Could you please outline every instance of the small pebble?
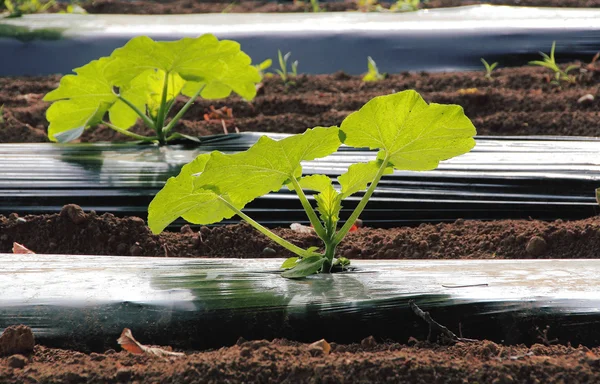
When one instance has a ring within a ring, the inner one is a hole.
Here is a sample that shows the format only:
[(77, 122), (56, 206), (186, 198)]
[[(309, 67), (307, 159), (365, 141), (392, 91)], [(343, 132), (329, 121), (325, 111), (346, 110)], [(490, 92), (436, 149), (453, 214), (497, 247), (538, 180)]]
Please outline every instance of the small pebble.
[(264, 256), (270, 257), (278, 255), (277, 254), (277, 253), (274, 249), (269, 247), (265, 247), (262, 252)]

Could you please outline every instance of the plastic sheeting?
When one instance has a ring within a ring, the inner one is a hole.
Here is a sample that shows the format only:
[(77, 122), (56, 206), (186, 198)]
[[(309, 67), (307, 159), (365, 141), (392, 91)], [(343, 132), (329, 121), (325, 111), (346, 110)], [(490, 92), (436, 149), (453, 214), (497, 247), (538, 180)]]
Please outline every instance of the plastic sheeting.
[[(600, 210), (594, 196), (594, 189), (600, 186), (600, 139), (541, 137), (534, 138), (520, 137), (488, 138), (478, 136), (476, 148), (469, 153), (441, 163), (437, 170), (425, 172), (395, 171), (393, 175), (384, 176), (361, 217), (367, 226), (384, 227), (466, 219), (534, 218), (546, 220), (586, 218), (597, 214)], [(149, 202), (170, 176), (177, 175), (181, 167), (199, 154), (217, 150), (229, 152), (245, 150), (264, 133), (205, 137), (201, 146), (146, 146), (126, 144), (6, 144), (0, 147), (0, 214), (57, 213), (64, 204), (75, 203), (87, 210), (145, 217)], [(287, 226), (293, 222), (305, 223), (307, 218), (295, 194), (285, 188), (280, 191), (255, 200), (246, 207), (245, 212), (266, 226)], [(376, 153), (342, 146), (338, 152), (327, 157), (302, 164), (304, 174), (323, 173), (335, 178), (345, 172), (351, 163), (371, 161)], [(344, 201), (342, 218), (348, 217), (360, 198), (360, 193)], [(283, 138), (284, 134), (268, 134), (274, 138)]]
[(138, 339), (148, 343), (198, 349), (233, 345), (239, 336), (249, 339), (285, 337), (310, 342), (323, 338), (337, 342), (357, 342), (368, 336), (406, 342), (409, 336), (426, 339), (427, 325), (411, 312), (407, 302), (412, 299), (424, 310), (429, 311), (436, 320), (457, 333), (460, 323), (463, 337), (493, 340), (509, 344), (538, 342), (536, 327), (550, 326), (550, 336), (566, 344), (596, 346), (600, 344), (600, 288), (594, 282), (600, 273), (600, 260), (372, 261), (353, 261), (356, 271), (328, 275), (319, 275), (296, 281), (283, 279), (276, 271), (282, 260), (179, 259), (98, 256), (24, 255), (0, 254), (0, 332), (12, 323), (32, 326), (37, 342), (50, 346), (100, 351), (116, 347), (116, 340), (123, 328), (130, 328)]
[[(437, 71), (482, 69), (480, 58), (484, 58), (489, 62), (500, 61), (500, 66), (521, 65), (539, 57), (538, 51), (549, 52), (553, 40), (557, 41), (556, 55), (559, 61), (590, 59), (600, 48), (600, 9), (535, 8), (480, 5), (467, 7), (438, 9), (396, 14), (351, 12), (272, 14), (216, 14), (151, 16), (137, 15), (71, 15), (61, 14), (29, 15), (15, 19), (2, 19), (0, 28), (0, 47), (3, 57), (0, 67), (0, 76), (70, 73), (72, 69), (111, 52), (134, 36), (147, 35), (156, 39), (171, 40), (211, 32), (222, 38), (237, 40), (257, 63), (267, 58), (276, 59), (278, 49), (292, 52), (294, 60), (300, 60), (299, 71), (305, 73), (330, 73), (341, 70), (354, 74), (366, 73), (366, 57), (374, 57), (381, 71), (394, 73), (411, 70)], [(11, 38), (15, 33), (22, 41)]]

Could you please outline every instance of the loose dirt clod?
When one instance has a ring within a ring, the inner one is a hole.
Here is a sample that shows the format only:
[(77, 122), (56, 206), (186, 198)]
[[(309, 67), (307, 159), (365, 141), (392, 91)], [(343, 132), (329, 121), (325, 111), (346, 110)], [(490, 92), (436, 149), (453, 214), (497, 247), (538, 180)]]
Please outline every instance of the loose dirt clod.
[(35, 339), (32, 331), (30, 327), (23, 325), (14, 325), (6, 328), (0, 337), (0, 356), (5, 356), (17, 354), (28, 354), (33, 351), (35, 343)]
[(526, 251), (529, 255), (536, 256), (540, 256), (545, 253), (545, 252), (547, 248), (547, 244), (545, 240), (541, 237), (539, 236), (533, 236), (529, 241), (526, 247)]
[(10, 356), (7, 360), (7, 363), (9, 367), (13, 368), (20, 369), (24, 368), (27, 363), (27, 359), (25, 356), (18, 354)]
[(73, 223), (77, 225), (85, 223), (87, 220), (87, 216), (81, 207), (75, 204), (69, 204), (64, 206), (61, 210), (61, 216), (66, 216), (70, 218)]

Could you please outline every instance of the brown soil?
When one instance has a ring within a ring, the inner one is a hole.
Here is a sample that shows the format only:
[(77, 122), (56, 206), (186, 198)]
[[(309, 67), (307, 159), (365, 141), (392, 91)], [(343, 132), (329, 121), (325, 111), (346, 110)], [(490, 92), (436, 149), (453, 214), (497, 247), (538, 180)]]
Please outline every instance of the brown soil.
[[(7, 217), (0, 216), (0, 252), (11, 252), (13, 241), (22, 244), (36, 253), (63, 254), (83, 254), (135, 256), (226, 257), (234, 258), (287, 257), (292, 255), (245, 223), (211, 228), (203, 226), (197, 233), (185, 225), (179, 233), (166, 232), (159, 235), (152, 235), (142, 219), (134, 217), (118, 218), (109, 213), (98, 216), (94, 212), (84, 213), (79, 207), (71, 205), (63, 209), (60, 214), (18, 217), (15, 213)], [(583, 220), (545, 222), (532, 220), (501, 220), (490, 222), (460, 219), (450, 224), (423, 224), (416, 228), (406, 227), (387, 229), (362, 228), (355, 232), (351, 232), (338, 248), (338, 254), (353, 259), (494, 259), (551, 258), (597, 258), (600, 247), (600, 216)], [(320, 241), (315, 235), (297, 233), (288, 228), (274, 229), (277, 234), (302, 247), (321, 246)]]
[(277, 339), (271, 342), (263, 340), (245, 342), (241, 340), (235, 346), (200, 352), (189, 352), (183, 357), (158, 358), (109, 350), (102, 354), (95, 353), (87, 354), (38, 346), (30, 356), (15, 355), (0, 359), (0, 382), (5, 383), (25, 383), (42, 382), (65, 383), (106, 383), (129, 382), (160, 383), (238, 383), (244, 382), (277, 383), (364, 383), (368, 382), (453, 383), (591, 383), (600, 381), (600, 348), (590, 349), (583, 347), (533, 345), (529, 348), (522, 346), (504, 346), (486, 341), (448, 346), (441, 346), (418, 342), (410, 346), (394, 343), (379, 343), (367, 338), (361, 344), (345, 345), (332, 344), (331, 352), (327, 355), (308, 345)]
[[(482, 72), (440, 73), (407, 73), (392, 75), (388, 79), (374, 83), (363, 83), (360, 77), (337, 73), (333, 75), (302, 75), (297, 78), (295, 86), (284, 86), (278, 77), (267, 78), (257, 97), (250, 103), (236, 97), (218, 101), (199, 100), (186, 114), (177, 128), (180, 132), (196, 136), (223, 133), (221, 120), (204, 121), (203, 115), (210, 111), (210, 106), (232, 108), (234, 120), (225, 121), (229, 131), (252, 131), (298, 133), (309, 127), (337, 125), (350, 113), (356, 110), (373, 97), (409, 89), (416, 89), (429, 102), (461, 104), (477, 128), (479, 135), (551, 135), (600, 136), (599, 99), (600, 76), (596, 70), (579, 74), (577, 84), (564, 84), (560, 87), (550, 84), (550, 73), (543, 68), (521, 67), (496, 70), (492, 82), (485, 79)], [(60, 78), (56, 76), (36, 77), (0, 78), (0, 105), (4, 104), (4, 124), (0, 123), (0, 143), (17, 142), (47, 142), (45, 112), (49, 104), (42, 100), (44, 94), (57, 87)], [(81, 138), (82, 142), (113, 141), (124, 141), (129, 139), (108, 128), (101, 126), (87, 130)], [(138, 125), (131, 130), (138, 133), (151, 134), (144, 126)], [(595, 96), (593, 101), (577, 102), (581, 97), (588, 94)], [(184, 105), (181, 99), (173, 110)]]
[[(237, 13), (258, 12), (262, 13), (285, 12), (312, 12), (312, 7), (309, 0), (301, 1), (251, 1), (211, 0), (207, 1), (181, 0), (147, 1), (131, 0), (90, 0), (81, 3), (88, 13), (99, 14), (180, 14), (203, 13)], [(476, 0), (430, 0), (422, 2), (421, 8), (426, 9), (481, 4), (510, 5), (514, 6), (563, 7), (600, 7), (600, 0), (492, 0), (488, 1)], [(319, 4), (324, 11), (354, 11), (358, 10), (357, 0), (346, 0), (342, 2), (329, 2), (323, 1)], [(393, 2), (388, 0), (379, 2), (387, 8)]]

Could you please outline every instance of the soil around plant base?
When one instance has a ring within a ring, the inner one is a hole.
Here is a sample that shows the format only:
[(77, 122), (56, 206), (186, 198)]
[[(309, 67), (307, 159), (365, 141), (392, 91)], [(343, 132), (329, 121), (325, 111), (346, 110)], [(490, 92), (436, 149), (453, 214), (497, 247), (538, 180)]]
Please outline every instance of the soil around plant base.
[[(309, 0), (301, 1), (270, 1), (266, 0), (256, 1), (245, 1), (216, 0), (206, 1), (182, 0), (148, 1), (129, 0), (90, 0), (81, 4), (88, 13), (97, 14), (182, 14), (205, 13), (247, 13), (252, 12), (263, 13), (286, 12), (312, 12), (312, 6)], [(429, 9), (484, 4), (544, 7), (600, 7), (600, 0), (493, 0), (489, 1), (473, 0), (430, 0), (421, 2), (420, 9)], [(339, 2), (333, 2), (321, 1), (319, 5), (324, 12), (359, 11), (358, 0), (346, 0)], [(379, 1), (387, 10), (393, 1)]]
[[(75, 205), (68, 205), (63, 208), (60, 214), (0, 217), (0, 253), (10, 253), (14, 242), (20, 243), (36, 253), (53, 254), (83, 254), (129, 256), (258, 258), (263, 257), (289, 257), (293, 255), (245, 223), (210, 228), (202, 226), (198, 232), (185, 225), (180, 232), (165, 232), (154, 236), (141, 218), (133, 217), (118, 218), (109, 213), (98, 215), (93, 212), (85, 212)], [(600, 246), (600, 215), (585, 220), (544, 222), (535, 220), (500, 220), (488, 222), (459, 219), (453, 223), (423, 224), (417, 227), (405, 227), (386, 229), (379, 229), (364, 227), (350, 233), (338, 247), (337, 254), (352, 259), (481, 259), (598, 258)], [(287, 228), (275, 228), (275, 233), (301, 247), (323, 246), (315, 234), (299, 233)]]
[(363, 383), (367, 382), (454, 383), (591, 383), (600, 381), (600, 348), (593, 348), (535, 344), (531, 347), (499, 345), (488, 341), (481, 341), (445, 346), (413, 341), (411, 346), (367, 338), (361, 344), (345, 345), (331, 344), (331, 352), (326, 355), (320, 350), (309, 345), (281, 339), (249, 341), (239, 340), (236, 345), (219, 349), (199, 352), (187, 352), (184, 357), (160, 358), (108, 350), (104, 353), (85, 354), (75, 351), (62, 350), (36, 346), (34, 352), (29, 356), (16, 355), (0, 358), (0, 381), (4, 383), (47, 382), (82, 383), (100, 382), (111, 383), (121, 382), (192, 383), (240, 383), (249, 382), (272, 383)]

